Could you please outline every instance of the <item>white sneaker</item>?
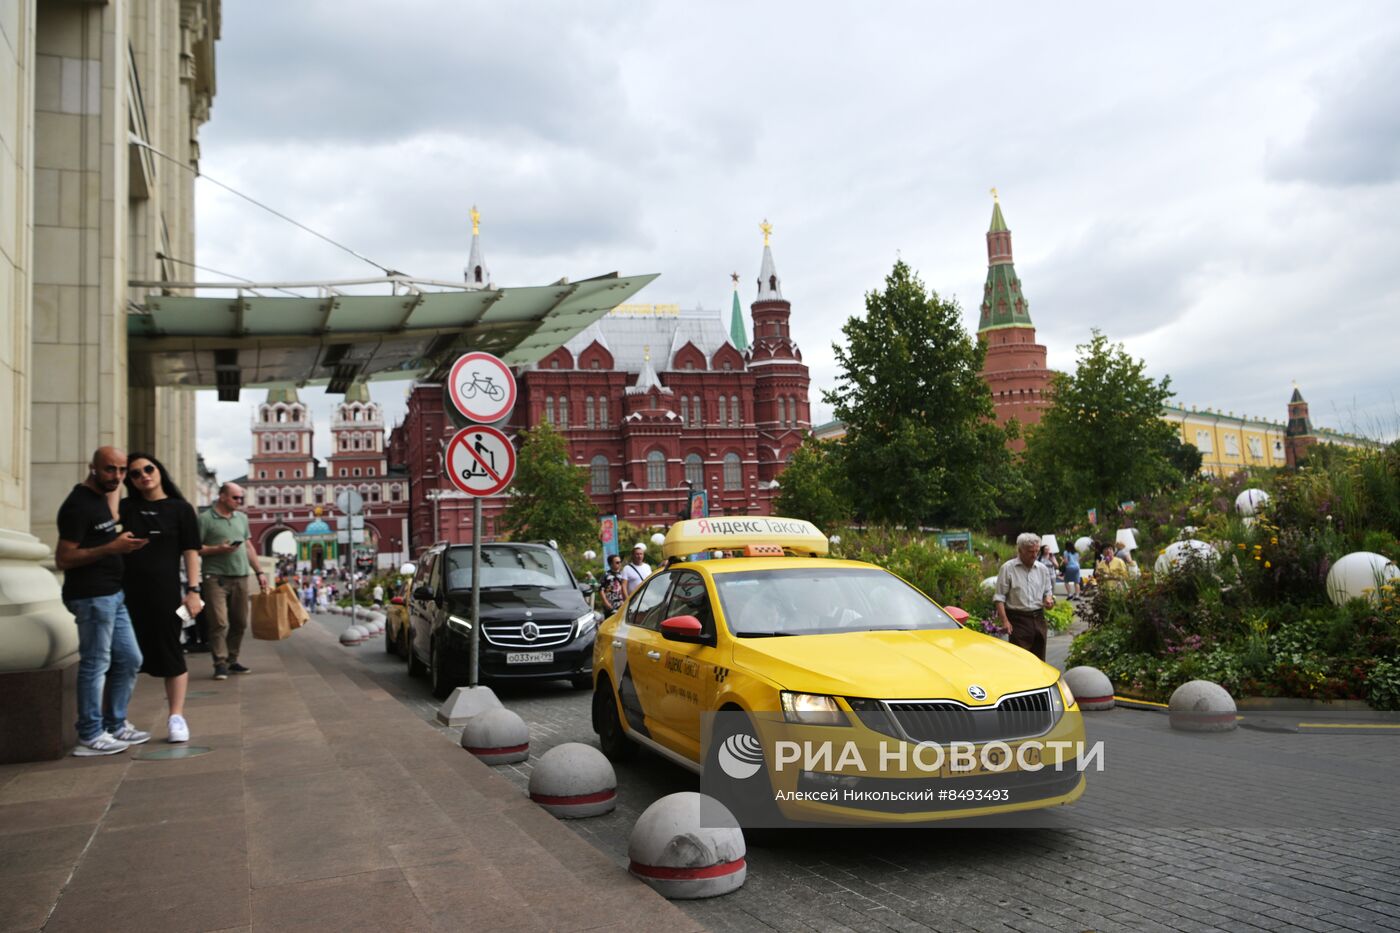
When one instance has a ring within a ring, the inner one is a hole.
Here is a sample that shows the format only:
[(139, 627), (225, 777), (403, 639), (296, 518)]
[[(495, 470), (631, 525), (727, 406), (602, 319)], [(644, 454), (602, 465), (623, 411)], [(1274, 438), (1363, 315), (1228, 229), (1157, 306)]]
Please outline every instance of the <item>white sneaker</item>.
[(138, 729), (128, 722), (125, 722), (119, 730), (112, 734), (114, 738), (129, 745), (135, 745), (147, 742), (151, 737), (150, 733)]
[(129, 743), (118, 740), (105, 731), (91, 739), (85, 740), (80, 739), (73, 750), (72, 755), (78, 757), (87, 757), (113, 755), (124, 751), (129, 747)]
[(168, 737), (167, 741), (171, 743), (180, 743), (187, 742), (190, 737), (189, 729), (186, 721), (184, 717), (180, 715), (171, 715), (168, 720)]

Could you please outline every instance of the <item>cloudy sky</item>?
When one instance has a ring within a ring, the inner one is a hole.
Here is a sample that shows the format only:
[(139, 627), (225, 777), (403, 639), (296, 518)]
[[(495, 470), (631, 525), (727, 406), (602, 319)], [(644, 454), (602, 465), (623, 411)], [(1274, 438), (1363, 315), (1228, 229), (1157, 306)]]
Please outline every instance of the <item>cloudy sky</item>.
[[(467, 258), (470, 205), (480, 205), (487, 262), (498, 285), (525, 285), (610, 272), (662, 274), (636, 299), (728, 310), (731, 270), (740, 272), (745, 306), (752, 300), (765, 216), (775, 224), (773, 247), (797, 340), (812, 371), (816, 421), (830, 415), (817, 390), (835, 382), (832, 342), (900, 255), (941, 295), (957, 297), (973, 330), (985, 272), (991, 186), (999, 189), (1033, 319), (1054, 367), (1072, 368), (1076, 347), (1096, 326), (1171, 380), (1180, 403), (1282, 419), (1296, 378), (1319, 425), (1392, 437), (1400, 432), (1400, 261), (1400, 9), (1372, 2), (1135, 5), (1085, 3), (966, 5), (886, 2), (863, 8), (829, 3), (512, 3), (342, 0), (225, 2), (213, 115), (201, 132), (203, 171), (386, 265), (423, 277), (457, 279)], [(199, 264), (256, 281), (372, 276), (373, 268), (203, 181), (199, 183)], [(252, 407), (263, 393), (246, 391), (237, 405), (200, 395), (200, 447), (223, 478), (245, 471)], [(375, 389), (392, 422), (403, 411), (403, 383)], [(308, 389), (325, 456), (330, 400)]]

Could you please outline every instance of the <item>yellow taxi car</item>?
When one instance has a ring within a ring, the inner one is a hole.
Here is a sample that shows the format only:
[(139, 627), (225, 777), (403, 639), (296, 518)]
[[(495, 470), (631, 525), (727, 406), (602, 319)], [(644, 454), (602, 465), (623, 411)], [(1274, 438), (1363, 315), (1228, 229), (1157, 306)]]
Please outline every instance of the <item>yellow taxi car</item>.
[(944, 609), (896, 575), (869, 563), (827, 558), (826, 535), (807, 521), (770, 517), (725, 517), (681, 521), (671, 527), (662, 549), (668, 562), (633, 592), (623, 607), (602, 623), (595, 643), (592, 721), (605, 755), (622, 761), (642, 746), (697, 772), (741, 779), (763, 771), (766, 785), (748, 784), (748, 796), (770, 803), (782, 819), (823, 822), (911, 822), (1012, 812), (1071, 803), (1085, 790), (1084, 770), (1072, 761), (1083, 749), (1084, 735), (1075, 699), (1056, 669), (1021, 649), (961, 625), (968, 615), (955, 607)]

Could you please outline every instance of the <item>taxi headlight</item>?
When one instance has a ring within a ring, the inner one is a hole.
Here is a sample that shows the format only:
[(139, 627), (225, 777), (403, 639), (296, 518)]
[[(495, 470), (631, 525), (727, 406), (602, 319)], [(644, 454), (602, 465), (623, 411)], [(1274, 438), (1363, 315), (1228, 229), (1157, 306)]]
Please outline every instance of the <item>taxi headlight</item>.
[(783, 691), (780, 695), (784, 716), (787, 722), (809, 725), (848, 726), (850, 721), (831, 696)]
[(447, 618), (447, 624), (449, 628), (456, 632), (465, 636), (470, 636), (472, 628), (471, 620), (450, 613)]
[(1075, 697), (1066, 682), (1062, 678), (1057, 682), (1056, 689), (1051, 692), (1052, 705), (1057, 713), (1066, 711), (1075, 704)]
[(588, 634), (591, 630), (595, 628), (600, 620), (600, 614), (591, 610), (574, 620), (574, 624), (576, 628), (576, 638), (581, 638)]

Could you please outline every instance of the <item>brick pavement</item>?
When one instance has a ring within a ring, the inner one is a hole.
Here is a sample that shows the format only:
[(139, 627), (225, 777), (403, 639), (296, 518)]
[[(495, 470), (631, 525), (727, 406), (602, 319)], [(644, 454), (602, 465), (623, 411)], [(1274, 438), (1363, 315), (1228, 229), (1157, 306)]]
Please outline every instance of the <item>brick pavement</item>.
[[(318, 624), (281, 643), (245, 642), (245, 660), (256, 672), (220, 683), (207, 680), (207, 655), (191, 658), (196, 677), (187, 711), (195, 743), (215, 748), (209, 756), (173, 761), (142, 761), (126, 755), (0, 766), (0, 930), (459, 930), (698, 930), (702, 925), (677, 910), (418, 717)], [(158, 681), (142, 676), (131, 713), (133, 723), (164, 735), (163, 697)]]

